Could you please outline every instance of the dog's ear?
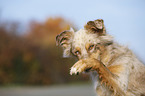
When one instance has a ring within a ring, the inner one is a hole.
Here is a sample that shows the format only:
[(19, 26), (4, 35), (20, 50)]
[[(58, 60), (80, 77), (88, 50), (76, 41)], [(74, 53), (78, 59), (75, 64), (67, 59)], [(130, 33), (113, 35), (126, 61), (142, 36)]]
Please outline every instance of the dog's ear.
[(56, 45), (58, 46), (59, 45), (64, 48), (66, 48), (70, 43), (73, 36), (73, 33), (75, 33), (71, 30), (67, 30), (60, 33), (60, 34), (56, 36)]
[(107, 34), (106, 33), (105, 26), (104, 25), (104, 21), (102, 19), (98, 19), (94, 21), (91, 21), (87, 22), (87, 24), (83, 27), (87, 30), (89, 31), (87, 32), (91, 32), (96, 33), (100, 36)]
[(72, 29), (68, 30), (62, 32), (58, 35), (56, 37), (56, 45), (58, 46), (59, 45), (63, 48), (64, 52), (63, 55), (64, 57), (68, 57), (70, 54), (71, 45), (74, 34), (74, 30)]
[(98, 19), (94, 21), (96, 28), (101, 30), (102, 29), (104, 28), (104, 21), (102, 19)]

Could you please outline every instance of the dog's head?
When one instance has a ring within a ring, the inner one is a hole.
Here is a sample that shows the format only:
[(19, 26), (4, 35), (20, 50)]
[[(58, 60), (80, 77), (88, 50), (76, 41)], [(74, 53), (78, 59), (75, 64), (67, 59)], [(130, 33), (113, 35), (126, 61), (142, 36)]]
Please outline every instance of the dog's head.
[(108, 45), (112, 43), (113, 41), (113, 40), (112, 36), (111, 36), (107, 34), (106, 33), (105, 27), (104, 25), (104, 21), (102, 19), (98, 19), (94, 21), (91, 21), (87, 22), (87, 23), (84, 27), (84, 29), (80, 29), (79, 31), (74, 32), (74, 30), (69, 30), (65, 31), (58, 35), (57, 34), (56, 41), (57, 45), (61, 45), (59, 46), (63, 47), (64, 53), (63, 51), (63, 56), (66, 57), (73, 56), (71, 55), (78, 57), (78, 59), (82, 59), (90, 57), (93, 53), (97, 52), (98, 49), (99, 51), (99, 46), (102, 45)]

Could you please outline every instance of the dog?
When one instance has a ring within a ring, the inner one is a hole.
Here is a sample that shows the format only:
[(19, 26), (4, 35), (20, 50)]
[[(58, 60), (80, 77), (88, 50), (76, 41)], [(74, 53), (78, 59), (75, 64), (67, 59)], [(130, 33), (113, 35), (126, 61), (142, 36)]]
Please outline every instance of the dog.
[(119, 44), (114, 41), (112, 36), (108, 34), (107, 33), (104, 25), (104, 21), (102, 19), (98, 19), (96, 20), (87, 22), (87, 24), (85, 24), (84, 29), (81, 29), (75, 32), (74, 31), (73, 29), (67, 30), (63, 32), (56, 36), (56, 44), (61, 46), (63, 49), (63, 57), (69, 57), (74, 56), (78, 58), (78, 61), (71, 67), (70, 74), (77, 74), (85, 72), (89, 72), (92, 77), (97, 95), (98, 96), (145, 96), (145, 65), (140, 61), (136, 57), (131, 50), (124, 46), (119, 45)]

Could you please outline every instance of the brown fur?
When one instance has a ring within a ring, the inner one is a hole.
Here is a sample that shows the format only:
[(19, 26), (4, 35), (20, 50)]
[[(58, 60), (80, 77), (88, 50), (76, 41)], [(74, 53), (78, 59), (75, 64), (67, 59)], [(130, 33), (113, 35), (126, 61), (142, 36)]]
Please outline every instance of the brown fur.
[[(98, 95), (99, 96), (144, 96), (145, 94), (145, 68), (144, 64), (140, 62), (132, 52), (127, 48), (123, 46), (121, 46), (116, 43), (114, 43), (110, 36), (106, 34), (106, 31), (104, 25), (104, 21), (101, 19), (99, 19), (94, 21), (90, 21), (84, 26), (86, 30), (81, 30), (75, 33), (71, 31), (66, 31), (57, 36), (57, 44), (60, 44), (64, 49), (64, 55), (69, 56), (72, 54), (77, 57), (78, 57), (79, 61), (74, 64), (71, 69), (70, 71), (70, 75), (80, 73), (85, 71), (89, 71), (93, 74), (94, 82), (97, 83), (96, 87), (96, 91)], [(94, 73), (97, 72), (97, 74)]]

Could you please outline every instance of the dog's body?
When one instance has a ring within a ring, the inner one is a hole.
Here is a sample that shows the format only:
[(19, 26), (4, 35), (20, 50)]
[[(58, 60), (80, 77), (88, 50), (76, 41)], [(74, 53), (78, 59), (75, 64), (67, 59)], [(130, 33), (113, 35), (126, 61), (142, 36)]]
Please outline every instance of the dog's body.
[(91, 74), (94, 82), (96, 92), (97, 92), (98, 96), (145, 96), (145, 67), (127, 47), (121, 46), (114, 42), (112, 36), (106, 34), (106, 32), (102, 18), (94, 21), (90, 21), (85, 25), (85, 29), (82, 29), (76, 32), (72, 30), (62, 32), (61, 34), (57, 36), (56, 41), (57, 39), (57, 44), (60, 44), (64, 49), (64, 57), (69, 57), (67, 56), (73, 55), (78, 57), (79, 61), (74, 64), (71, 69), (70, 74), (75, 74), (80, 73), (86, 71), (90, 71)]

